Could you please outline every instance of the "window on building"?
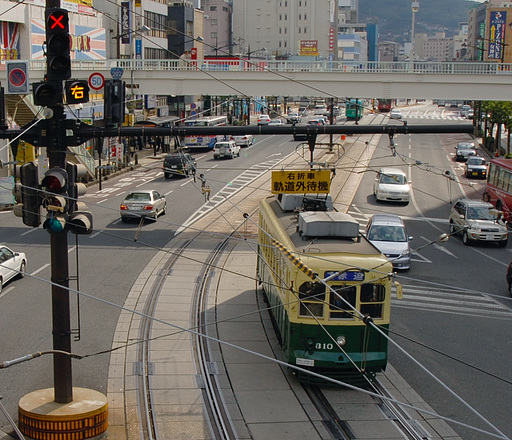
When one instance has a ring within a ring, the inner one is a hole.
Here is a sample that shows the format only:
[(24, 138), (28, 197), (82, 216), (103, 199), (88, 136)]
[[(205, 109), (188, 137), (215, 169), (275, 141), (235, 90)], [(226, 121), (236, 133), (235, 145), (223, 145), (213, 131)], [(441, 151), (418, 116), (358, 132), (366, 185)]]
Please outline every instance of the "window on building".
[(211, 18), (210, 23), (212, 26), (216, 26), (218, 21), (217, 19), (212, 19)]
[(216, 39), (217, 37), (217, 32), (213, 31), (215, 32), (211, 32), (210, 36), (212, 39)]
[(217, 6), (210, 6), (210, 11), (216, 11), (217, 10)]

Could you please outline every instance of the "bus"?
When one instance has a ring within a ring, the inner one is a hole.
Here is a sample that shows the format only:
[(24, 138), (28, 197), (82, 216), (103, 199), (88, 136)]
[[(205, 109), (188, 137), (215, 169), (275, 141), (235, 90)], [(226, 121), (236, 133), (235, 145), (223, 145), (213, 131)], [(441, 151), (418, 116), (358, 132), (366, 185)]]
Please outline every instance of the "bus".
[(392, 104), (392, 100), (390, 99), (378, 99), (378, 111), (381, 112), (388, 112), (391, 110)]
[(346, 103), (345, 110), (346, 120), (355, 120), (357, 121), (362, 118), (364, 106), (363, 100), (355, 99), (349, 99)]
[[(191, 135), (189, 136), (185, 136), (184, 141), (184, 146), (187, 148), (208, 149), (213, 150), (217, 140), (221, 140), (222, 136), (212, 135)], [(195, 126), (226, 126), (228, 122), (227, 116), (210, 116), (194, 119), (185, 120), (184, 125), (188, 127)]]
[(496, 208), (498, 210), (503, 212), (504, 218), (508, 222), (512, 221), (512, 159), (500, 159), (492, 159), (489, 164), (486, 188), (483, 194), (483, 200), (492, 203)]

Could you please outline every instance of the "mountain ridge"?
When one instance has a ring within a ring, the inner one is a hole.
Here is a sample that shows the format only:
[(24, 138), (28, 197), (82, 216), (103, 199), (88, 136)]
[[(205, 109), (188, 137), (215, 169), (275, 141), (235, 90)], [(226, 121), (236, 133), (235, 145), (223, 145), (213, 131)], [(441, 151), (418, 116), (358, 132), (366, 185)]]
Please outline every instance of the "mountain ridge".
[[(402, 43), (410, 41), (410, 33), (412, 25), (412, 0), (387, 0), (385, 6), (383, 0), (359, 0), (359, 21), (363, 23), (376, 23), (379, 27), (379, 35), (381, 40), (388, 40)], [(459, 24), (468, 22), (470, 9), (480, 5), (478, 1), (466, 0), (421, 0), (419, 9), (415, 17), (415, 33), (426, 33), (431, 36), (440, 31), (445, 32), (448, 38), (458, 33)]]

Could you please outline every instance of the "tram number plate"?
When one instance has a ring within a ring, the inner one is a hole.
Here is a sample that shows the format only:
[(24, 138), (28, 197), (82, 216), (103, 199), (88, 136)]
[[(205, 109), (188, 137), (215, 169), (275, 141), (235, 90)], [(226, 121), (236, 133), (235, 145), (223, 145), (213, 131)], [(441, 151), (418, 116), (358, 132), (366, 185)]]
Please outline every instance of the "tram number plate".
[(296, 364), (299, 365), (313, 367), (314, 365), (314, 360), (310, 359), (300, 358), (296, 358)]

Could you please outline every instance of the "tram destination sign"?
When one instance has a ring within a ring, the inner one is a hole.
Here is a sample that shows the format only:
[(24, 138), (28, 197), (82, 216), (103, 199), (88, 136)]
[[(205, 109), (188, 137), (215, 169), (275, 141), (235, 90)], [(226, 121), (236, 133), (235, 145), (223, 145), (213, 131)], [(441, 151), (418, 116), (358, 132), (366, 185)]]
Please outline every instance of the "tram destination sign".
[(330, 182), (331, 172), (328, 170), (312, 170), (290, 171), (284, 170), (280, 171), (272, 171), (271, 192), (274, 194), (286, 193), (284, 194), (306, 194), (317, 193), (328, 194), (330, 190)]

